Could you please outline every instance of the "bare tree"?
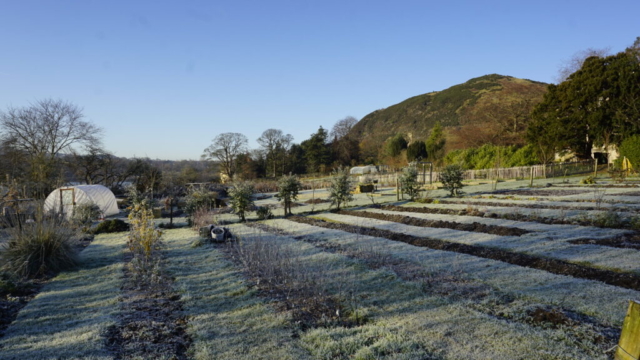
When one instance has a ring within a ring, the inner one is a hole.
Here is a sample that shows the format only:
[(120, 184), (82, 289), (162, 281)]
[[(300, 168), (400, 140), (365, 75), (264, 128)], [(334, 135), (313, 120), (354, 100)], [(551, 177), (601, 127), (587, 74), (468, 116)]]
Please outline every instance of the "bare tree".
[(269, 129), (264, 131), (257, 141), (264, 149), (266, 156), (268, 165), (271, 165), (272, 171), (272, 176), (276, 178), (276, 171), (278, 163), (282, 164), (284, 170), (285, 156), (293, 140), (293, 136), (289, 134), (284, 134), (281, 130), (275, 129)]
[(359, 147), (357, 139), (351, 134), (351, 129), (357, 124), (358, 120), (352, 116), (347, 116), (336, 123), (333, 127), (330, 133), (330, 138), (332, 142), (332, 147), (337, 159), (342, 165), (351, 166), (354, 161), (359, 157)]
[(334, 140), (339, 140), (349, 135), (351, 129), (355, 126), (358, 121), (355, 117), (351, 116), (347, 116), (336, 123), (332, 128), (330, 134), (330, 138)]
[(16, 149), (24, 151), (32, 158), (53, 158), (61, 152), (70, 151), (73, 145), (79, 144), (86, 146), (96, 145), (100, 143), (100, 137), (102, 130), (94, 124), (83, 120), (82, 110), (73, 104), (59, 100), (46, 99), (22, 108), (10, 108), (0, 115), (0, 125), (3, 129), (5, 138), (13, 140), (13, 145)]
[(74, 146), (79, 145), (86, 148), (100, 145), (101, 129), (92, 123), (83, 120), (82, 110), (75, 105), (61, 100), (45, 99), (21, 108), (15, 108), (11, 107), (5, 112), (0, 113), (0, 127), (2, 131), (2, 143), (10, 147), (12, 152), (25, 154), (29, 165), (28, 179), (35, 183), (34, 192), (37, 196), (43, 196), (51, 190), (59, 179), (61, 169), (58, 154), (74, 151)]
[(224, 133), (217, 136), (212, 140), (212, 144), (204, 150), (202, 157), (207, 160), (219, 161), (222, 173), (230, 179), (232, 179), (235, 171), (235, 160), (238, 155), (247, 151), (248, 140), (245, 135), (238, 133)]
[(556, 79), (558, 83), (560, 83), (568, 79), (570, 75), (581, 68), (583, 64), (586, 59), (593, 56), (600, 57), (607, 57), (610, 53), (610, 48), (596, 49), (592, 48), (588, 48), (588, 49), (580, 51), (574, 54), (570, 59), (565, 61), (559, 68), (558, 74)]

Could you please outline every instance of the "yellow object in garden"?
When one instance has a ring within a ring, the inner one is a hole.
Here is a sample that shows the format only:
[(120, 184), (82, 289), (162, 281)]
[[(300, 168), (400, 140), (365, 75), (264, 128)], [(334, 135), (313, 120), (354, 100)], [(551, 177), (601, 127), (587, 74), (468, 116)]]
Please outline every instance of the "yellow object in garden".
[(627, 170), (625, 171), (629, 172), (633, 169), (632, 166), (632, 165), (628, 158), (626, 156), (623, 158), (622, 165), (622, 170)]
[(634, 301), (630, 301), (628, 311), (624, 321), (621, 335), (615, 355), (615, 360), (638, 360), (640, 357), (640, 303)]

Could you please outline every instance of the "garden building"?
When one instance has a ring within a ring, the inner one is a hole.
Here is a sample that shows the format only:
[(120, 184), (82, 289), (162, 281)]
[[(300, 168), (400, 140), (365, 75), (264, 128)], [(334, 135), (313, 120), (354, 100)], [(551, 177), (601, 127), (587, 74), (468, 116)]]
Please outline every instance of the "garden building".
[(102, 185), (79, 185), (59, 188), (50, 193), (45, 201), (44, 208), (45, 211), (58, 211), (63, 213), (67, 216), (71, 215), (75, 206), (87, 203), (94, 203), (99, 207), (103, 217), (119, 214), (119, 211), (115, 197), (109, 188)]

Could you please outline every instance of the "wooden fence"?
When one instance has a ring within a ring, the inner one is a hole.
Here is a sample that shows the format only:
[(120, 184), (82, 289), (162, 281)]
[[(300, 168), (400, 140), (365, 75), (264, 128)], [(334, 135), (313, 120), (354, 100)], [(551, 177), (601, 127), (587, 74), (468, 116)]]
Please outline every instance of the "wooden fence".
[[(526, 179), (530, 178), (533, 172), (533, 178), (549, 178), (592, 173), (594, 169), (594, 162), (587, 160), (585, 161), (572, 162), (505, 168), (496, 168), (476, 170), (469, 170), (465, 171), (463, 176), (465, 180)], [(401, 174), (398, 172), (392, 173), (359, 175), (353, 175), (354, 182), (376, 181), (379, 186), (395, 186), (397, 177)], [(428, 167), (419, 169), (418, 181), (425, 183), (435, 182), (439, 181), (439, 171), (430, 171)], [(329, 178), (309, 180), (301, 180), (309, 188), (313, 187), (317, 189), (329, 187)]]

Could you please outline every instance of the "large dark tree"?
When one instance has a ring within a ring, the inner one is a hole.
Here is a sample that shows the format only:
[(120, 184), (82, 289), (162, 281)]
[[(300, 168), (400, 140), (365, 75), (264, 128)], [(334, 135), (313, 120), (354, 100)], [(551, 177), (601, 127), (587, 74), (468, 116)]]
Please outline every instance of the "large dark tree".
[(417, 161), (426, 160), (427, 156), (426, 144), (422, 141), (415, 141), (408, 145), (407, 150), (407, 161), (410, 162)]
[(316, 133), (312, 134), (310, 138), (302, 142), (301, 146), (304, 151), (304, 155), (306, 162), (307, 173), (317, 172), (321, 171), (324, 165), (328, 165), (331, 160), (331, 156), (330, 149), (327, 144), (328, 132), (320, 126)]
[[(548, 152), (569, 149), (581, 157), (587, 157), (593, 146), (619, 145), (623, 139), (640, 132), (640, 113), (637, 105), (640, 100), (640, 66), (637, 56), (631, 51), (625, 51), (612, 56), (587, 58), (580, 69), (569, 76), (567, 80), (556, 86), (551, 84), (542, 102), (534, 109), (527, 135), (528, 141), (541, 152)], [(550, 156), (538, 153), (541, 160)]]

